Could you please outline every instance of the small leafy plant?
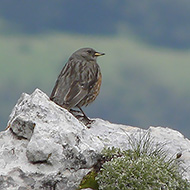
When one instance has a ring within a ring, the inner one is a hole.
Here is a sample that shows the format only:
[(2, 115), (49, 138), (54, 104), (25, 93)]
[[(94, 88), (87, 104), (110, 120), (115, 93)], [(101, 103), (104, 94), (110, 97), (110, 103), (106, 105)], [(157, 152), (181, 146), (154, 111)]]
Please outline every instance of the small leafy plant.
[(164, 144), (160, 145), (155, 145), (153, 140), (148, 133), (144, 134), (140, 134), (137, 138), (133, 137), (129, 137), (130, 150), (122, 151), (116, 148), (108, 148), (103, 150), (104, 158), (108, 161), (103, 164), (95, 179), (96, 179), (99, 185), (99, 190), (163, 190), (186, 190), (190, 189), (190, 183), (186, 180), (182, 179), (182, 175), (179, 173), (178, 168), (179, 165), (177, 164), (176, 159), (167, 158), (167, 153), (163, 150)]
[(182, 173), (179, 172), (179, 161), (177, 160), (181, 154), (177, 154), (175, 158), (171, 158), (167, 156), (167, 153), (164, 149), (165, 144), (155, 144), (154, 139), (150, 137), (149, 131), (148, 133), (139, 132), (133, 136), (128, 136), (128, 140), (130, 147), (128, 150), (123, 151), (118, 148), (105, 148), (102, 152), (102, 157), (92, 171), (84, 177), (78, 189), (88, 188), (88, 187), (94, 190), (190, 190), (190, 183), (186, 180), (182, 178)]
[(93, 170), (90, 172), (85, 176), (84, 177), (79, 186), (79, 190), (82, 189), (86, 188), (90, 188), (94, 190), (98, 190), (99, 189), (98, 186), (99, 188), (97, 181), (95, 179), (96, 175), (97, 177), (97, 172), (94, 170)]

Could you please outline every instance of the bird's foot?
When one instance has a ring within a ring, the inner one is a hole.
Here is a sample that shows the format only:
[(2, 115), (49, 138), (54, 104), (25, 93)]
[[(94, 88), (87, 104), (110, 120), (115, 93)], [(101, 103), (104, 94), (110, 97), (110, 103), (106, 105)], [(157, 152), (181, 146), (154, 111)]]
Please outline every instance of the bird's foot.
[(90, 128), (92, 123), (96, 120), (92, 120), (87, 117), (80, 115), (75, 115), (76, 118), (80, 121), (86, 126), (88, 127), (86, 128)]
[(70, 113), (80, 121), (86, 126), (89, 128), (91, 127), (91, 124), (96, 120), (92, 120), (88, 118), (80, 107), (77, 107), (81, 110), (79, 111), (74, 109), (70, 109)]
[(92, 123), (96, 122), (94, 121), (96, 120), (92, 120), (88, 118), (85, 118), (84, 116), (83, 123), (88, 127), (86, 128), (90, 128)]

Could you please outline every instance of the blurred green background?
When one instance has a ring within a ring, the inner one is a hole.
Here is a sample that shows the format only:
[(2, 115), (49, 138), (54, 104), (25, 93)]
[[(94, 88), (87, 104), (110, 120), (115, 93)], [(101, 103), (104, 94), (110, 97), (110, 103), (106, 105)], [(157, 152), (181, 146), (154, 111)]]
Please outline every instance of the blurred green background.
[(23, 92), (32, 93), (37, 87), (49, 95), (55, 83), (57, 76), (70, 55), (76, 50), (82, 47), (92, 47), (101, 52), (105, 52), (107, 55), (98, 59), (103, 75), (103, 83), (101, 88), (101, 92), (96, 101), (85, 110), (88, 116), (93, 117), (99, 117), (112, 122), (147, 128), (151, 125), (170, 127), (178, 130), (183, 133), (186, 137), (190, 137), (190, 49), (190, 1), (182, 0), (154, 0), (103, 0), (90, 1), (88, 0), (66, 0), (62, 1), (58, 0), (34, 0), (30, 1), (22, 0), (0, 0), (0, 130), (4, 130), (8, 120), (12, 109)]

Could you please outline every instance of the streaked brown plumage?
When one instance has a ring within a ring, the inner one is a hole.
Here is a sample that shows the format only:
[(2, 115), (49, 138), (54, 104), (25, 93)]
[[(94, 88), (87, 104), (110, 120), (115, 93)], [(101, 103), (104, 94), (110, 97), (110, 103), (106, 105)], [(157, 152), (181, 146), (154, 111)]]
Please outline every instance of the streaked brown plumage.
[(50, 97), (50, 99), (60, 106), (65, 108), (67, 108), (70, 112), (71, 108), (78, 107), (83, 114), (87, 118), (81, 108), (82, 106), (86, 106), (95, 100), (100, 90), (101, 82), (102, 78), (99, 66), (96, 61), (98, 56), (104, 55), (104, 53), (100, 53), (91, 48), (82, 48), (73, 53), (59, 75)]

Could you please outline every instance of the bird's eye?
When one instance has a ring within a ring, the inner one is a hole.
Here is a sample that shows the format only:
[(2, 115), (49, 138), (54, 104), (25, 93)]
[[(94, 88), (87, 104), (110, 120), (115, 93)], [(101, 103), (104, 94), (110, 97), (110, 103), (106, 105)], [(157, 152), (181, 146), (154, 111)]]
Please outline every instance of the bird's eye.
[(86, 51), (90, 54), (93, 52), (90, 50)]

